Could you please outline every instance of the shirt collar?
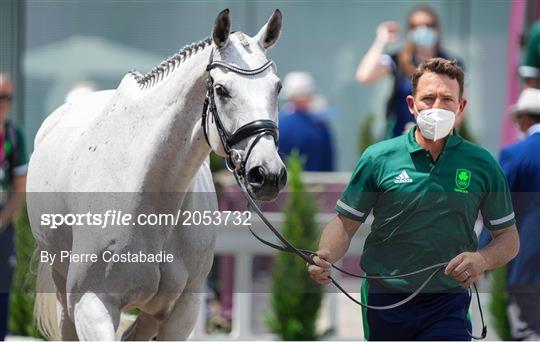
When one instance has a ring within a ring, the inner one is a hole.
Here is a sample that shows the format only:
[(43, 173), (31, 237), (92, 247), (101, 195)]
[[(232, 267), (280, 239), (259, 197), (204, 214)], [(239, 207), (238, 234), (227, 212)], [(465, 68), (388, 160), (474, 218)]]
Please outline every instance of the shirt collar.
[(415, 138), (414, 133), (416, 129), (417, 125), (414, 125), (409, 131), (407, 135), (407, 141), (406, 139), (407, 145), (407, 150), (411, 153), (417, 152), (418, 151), (423, 150), (423, 147), (418, 144)]
[(527, 131), (527, 136), (530, 136), (536, 133), (540, 133), (540, 123), (537, 123), (530, 127)]
[[(416, 124), (409, 130), (406, 141), (407, 146), (407, 150), (412, 153), (425, 149), (420, 145), (418, 144), (415, 138), (415, 131), (417, 128)], [(457, 146), (463, 140), (454, 127), (452, 134), (448, 136), (444, 149), (451, 148)]]

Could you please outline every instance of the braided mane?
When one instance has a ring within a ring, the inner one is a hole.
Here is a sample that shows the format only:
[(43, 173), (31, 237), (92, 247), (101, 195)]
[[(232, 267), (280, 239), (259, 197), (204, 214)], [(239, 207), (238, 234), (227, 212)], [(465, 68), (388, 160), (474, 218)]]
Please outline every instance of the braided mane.
[(212, 40), (209, 36), (201, 41), (189, 44), (183, 47), (176, 53), (163, 61), (144, 76), (139, 71), (131, 70), (127, 73), (132, 76), (138, 84), (141, 89), (149, 88), (161, 81), (179, 66), (186, 60), (211, 44)]

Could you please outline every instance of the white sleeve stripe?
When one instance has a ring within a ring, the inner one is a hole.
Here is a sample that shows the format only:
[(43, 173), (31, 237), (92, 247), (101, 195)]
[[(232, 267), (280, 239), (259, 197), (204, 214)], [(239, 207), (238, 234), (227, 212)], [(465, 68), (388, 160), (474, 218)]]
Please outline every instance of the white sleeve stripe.
[(13, 173), (15, 176), (19, 176), (26, 175), (27, 173), (28, 168), (28, 164), (24, 164), (13, 168)]
[(498, 225), (504, 223), (513, 219), (514, 219), (514, 212), (512, 212), (512, 213), (506, 216), (495, 220), (491, 220), (489, 221), (491, 225)]
[(349, 206), (340, 200), (338, 200), (337, 205), (346, 211), (356, 216), (361, 218), (362, 217), (366, 214), (364, 213), (359, 211)]

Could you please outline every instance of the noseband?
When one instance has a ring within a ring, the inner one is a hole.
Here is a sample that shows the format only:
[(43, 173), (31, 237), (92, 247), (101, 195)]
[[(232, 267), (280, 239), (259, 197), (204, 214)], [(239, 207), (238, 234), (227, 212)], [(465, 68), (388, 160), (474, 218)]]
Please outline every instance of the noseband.
[[(244, 125), (239, 128), (231, 134), (227, 131), (222, 122), (216, 107), (213, 87), (214, 81), (210, 74), (210, 70), (219, 67), (223, 68), (238, 74), (249, 76), (256, 75), (261, 73), (274, 64), (270, 60), (257, 69), (243, 69), (233, 65), (220, 61), (213, 61), (214, 50), (211, 51), (209, 63), (205, 69), (208, 73), (207, 86), (207, 90), (202, 113), (202, 126), (205, 138), (209, 146), (211, 147), (208, 136), (208, 125), (207, 120), (210, 115), (216, 126), (223, 147), (227, 155), (226, 162), (227, 168), (231, 171), (239, 172), (245, 175), (245, 165), (254, 147), (263, 136), (267, 135), (271, 135), (276, 146), (278, 145), (278, 127), (274, 121), (266, 119), (255, 120)], [(256, 137), (248, 147), (243, 157), (238, 151), (232, 149), (233, 146), (250, 137)]]

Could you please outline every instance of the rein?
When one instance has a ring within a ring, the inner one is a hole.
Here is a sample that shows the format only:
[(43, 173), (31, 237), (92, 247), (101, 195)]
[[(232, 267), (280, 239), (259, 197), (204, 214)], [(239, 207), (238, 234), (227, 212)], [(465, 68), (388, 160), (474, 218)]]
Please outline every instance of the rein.
[[(232, 172), (239, 187), (248, 203), (248, 209), (255, 211), (267, 228), (280, 240), (283, 245), (278, 245), (263, 239), (249, 225), (249, 230), (255, 238), (267, 246), (280, 251), (295, 254), (311, 265), (315, 265), (313, 258), (317, 254), (312, 251), (296, 248), (267, 219), (250, 195), (245, 185), (245, 165), (254, 147), (263, 136), (271, 135), (277, 147), (278, 144), (278, 126), (271, 120), (262, 119), (250, 122), (242, 126), (231, 134), (227, 132), (218, 114), (214, 96), (213, 79), (209, 73), (207, 83), (207, 91), (204, 103), (201, 122), (205, 138), (209, 146), (211, 146), (208, 136), (207, 122), (210, 116), (215, 123), (223, 147), (227, 155), (226, 162), (228, 170)], [(448, 262), (432, 265), (409, 273), (390, 276), (370, 276), (354, 274), (344, 270), (333, 264), (332, 267), (342, 273), (353, 277), (365, 279), (388, 279), (401, 278), (431, 271), (425, 281), (411, 294), (406, 298), (394, 304), (383, 306), (376, 306), (365, 304), (352, 297), (332, 276), (328, 276), (332, 284), (342, 292), (348, 298), (355, 303), (367, 309), (380, 310), (390, 310), (406, 304), (416, 297), (429, 283), (432, 279), (448, 265)], [(268, 61), (259, 68), (250, 70), (241, 68), (221, 61), (213, 61), (214, 50), (211, 51), (209, 63), (206, 68), (206, 72), (218, 67), (243, 75), (251, 76), (261, 73), (272, 65), (273, 61)], [(485, 339), (487, 331), (476, 284), (472, 285), (476, 295), (482, 323), (482, 336), (474, 336), (467, 326), (466, 316), (472, 300), (472, 288), (468, 287), (468, 303), (465, 308), (464, 317), (465, 330), (472, 339)], [(243, 140), (255, 136), (255, 137), (248, 147), (244, 156), (231, 147)]]

